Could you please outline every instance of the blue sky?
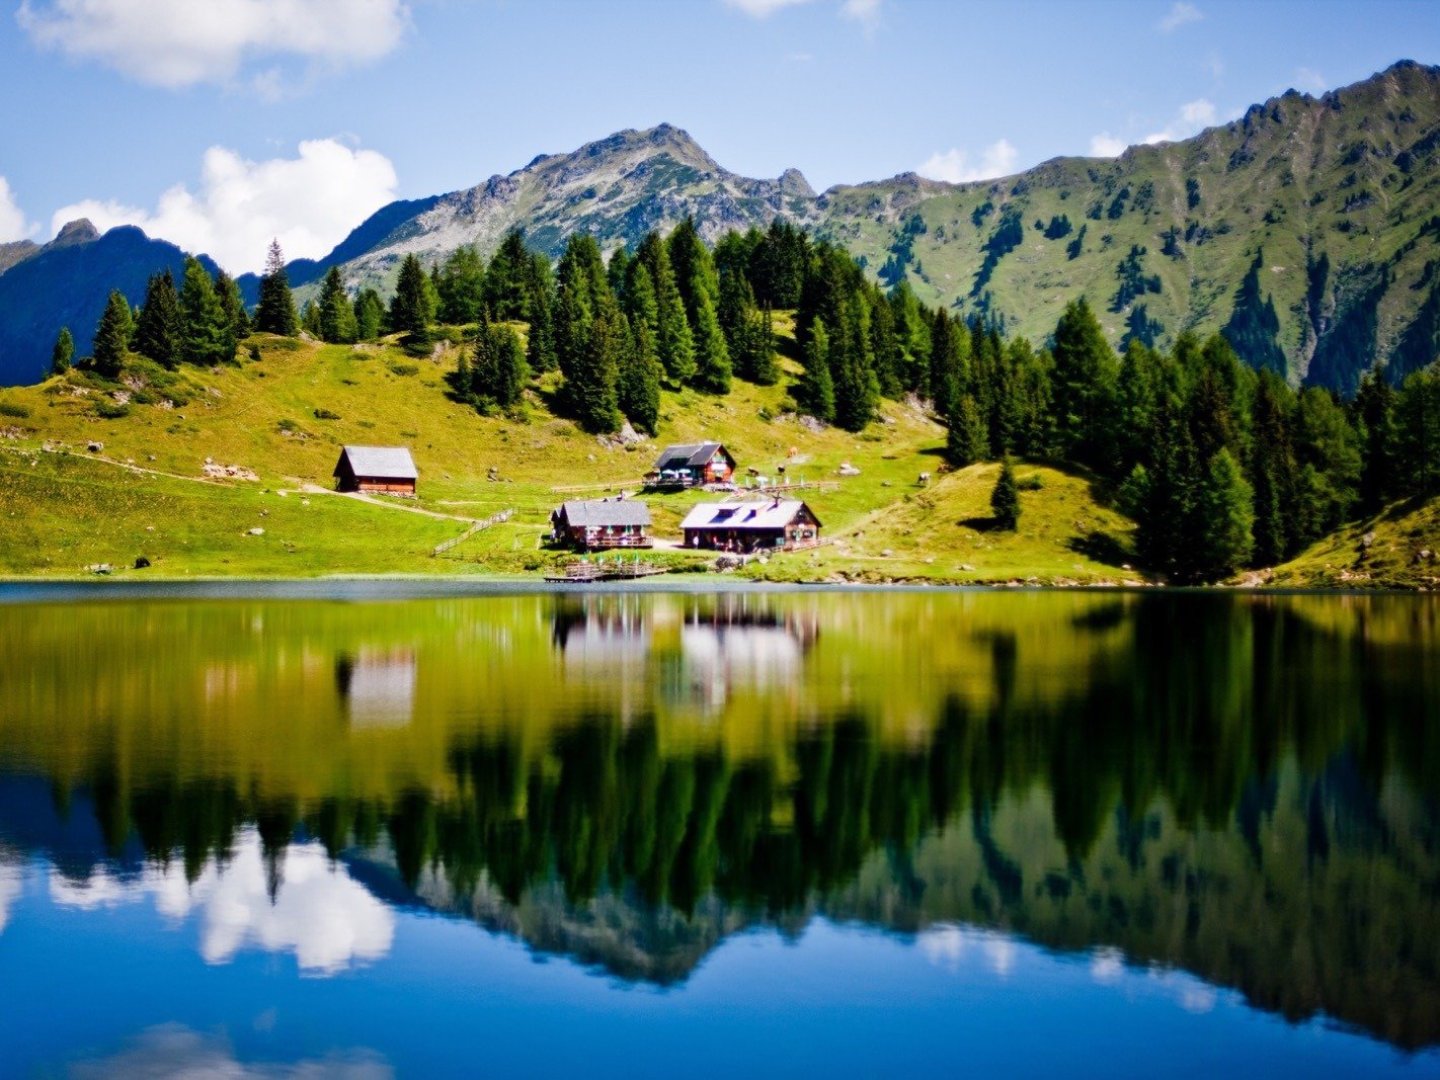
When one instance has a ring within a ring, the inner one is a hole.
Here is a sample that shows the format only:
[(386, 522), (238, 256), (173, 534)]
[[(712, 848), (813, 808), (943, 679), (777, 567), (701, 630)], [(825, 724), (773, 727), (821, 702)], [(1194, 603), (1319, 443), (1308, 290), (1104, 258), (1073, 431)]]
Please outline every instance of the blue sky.
[(1186, 136), (1289, 87), (1314, 92), (1355, 81), (1403, 57), (1440, 64), (1440, 5), (1422, 0), (1033, 0), (1008, 4), (935, 0), (96, 0), (0, 0), (0, 240), (50, 238), (61, 218), (87, 212), (102, 227), (130, 220), (240, 271), (257, 267), (269, 235), (280, 235), (289, 255), (320, 256), (384, 201), (464, 188), (522, 166), (538, 153), (566, 151), (619, 129), (668, 121), (687, 129), (724, 167), (768, 177), (798, 166), (817, 189), (916, 170), (947, 180), (1005, 174), (1060, 154), (1110, 153), (1146, 138)]

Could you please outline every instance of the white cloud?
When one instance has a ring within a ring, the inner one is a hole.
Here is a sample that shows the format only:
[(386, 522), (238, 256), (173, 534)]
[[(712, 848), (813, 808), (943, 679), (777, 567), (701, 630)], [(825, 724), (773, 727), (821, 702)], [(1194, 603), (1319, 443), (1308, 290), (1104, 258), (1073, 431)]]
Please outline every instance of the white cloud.
[(1218, 119), (1217, 108), (1209, 101), (1202, 98), (1183, 104), (1180, 108), (1175, 119), (1163, 129), (1146, 135), (1140, 142), (1148, 145), (1175, 141), (1186, 138), (1197, 133), (1204, 128), (1214, 125)]
[(400, 0), (183, 0), (23, 0), (16, 16), (20, 26), (37, 44), (78, 59), (95, 60), (143, 83), (170, 88), (235, 81), (247, 64), (269, 57), (295, 58), (331, 68), (380, 58), (398, 46), (409, 25), (409, 8)]
[(973, 950), (978, 951), (992, 972), (1003, 979), (1013, 970), (1018, 952), (1015, 942), (1008, 936), (998, 932), (957, 925), (938, 924), (921, 932), (917, 937), (917, 946), (928, 962), (953, 974), (958, 973), (967, 954)]
[(257, 834), (249, 831), (238, 840), (232, 858), (222, 869), (211, 859), (194, 883), (187, 882), (181, 866), (147, 867), (137, 879), (122, 879), (97, 866), (84, 882), (75, 882), (52, 870), (49, 882), (50, 898), (59, 906), (88, 910), (153, 899), (157, 912), (180, 921), (197, 910), (202, 917), (201, 955), (210, 964), (228, 963), (242, 947), (253, 946), (272, 953), (294, 953), (300, 969), (308, 974), (329, 975), (388, 955), (394, 936), (395, 914), (341, 869), (332, 866), (323, 847), (316, 843), (290, 845), (284, 856), (283, 881), (273, 902), (268, 892), (267, 870)]
[(882, 0), (844, 0), (841, 9), (842, 16), (860, 24), (867, 30), (874, 30), (878, 25), (880, 20)]
[(1127, 147), (1126, 141), (1105, 131), (1092, 137), (1090, 141), (1090, 156), (1095, 157), (1113, 158), (1119, 156)]
[(1172, 5), (1169, 11), (1157, 24), (1157, 28), (1163, 33), (1170, 33), (1185, 25), (1200, 21), (1204, 18), (1203, 14), (1195, 5), (1184, 0), (1177, 0)]
[(27, 238), (36, 231), (36, 226), (27, 220), (22, 210), (17, 203), (7, 180), (4, 176), (0, 176), (0, 243), (11, 242)]
[(154, 212), (112, 201), (92, 199), (62, 207), (51, 218), (55, 232), (67, 221), (87, 216), (102, 232), (119, 224), (132, 224), (195, 253), (207, 253), (233, 274), (261, 268), (271, 238), (278, 238), (288, 258), (324, 256), (368, 215), (393, 200), (398, 180), (390, 159), (375, 151), (353, 149), (332, 138), (301, 142), (298, 157), (253, 162), (224, 147), (213, 147), (205, 153), (198, 193), (181, 184), (162, 193)]
[(782, 9), (797, 6), (811, 2), (811, 0), (724, 0), (725, 5), (754, 18), (763, 19)]
[(1112, 984), (1118, 982), (1124, 974), (1124, 955), (1120, 950), (1114, 947), (1107, 946), (1096, 949), (1091, 958), (1090, 971), (1093, 980), (1102, 984)]
[(23, 869), (19, 864), (0, 863), (0, 931), (2, 933), (8, 921), (10, 905), (21, 895), (23, 883)]
[(108, 1080), (153, 1080), (157, 1078), (224, 1078), (228, 1080), (388, 1080), (395, 1073), (384, 1059), (368, 1051), (354, 1051), (292, 1062), (246, 1062), (238, 1059), (229, 1043), (216, 1035), (205, 1035), (176, 1023), (150, 1028), (113, 1056), (74, 1063), (69, 1074), (83, 1080), (93, 1077)]
[(954, 183), (975, 181), (1009, 175), (1015, 172), (1018, 159), (1018, 150), (1007, 140), (1002, 138), (989, 146), (983, 151), (977, 164), (972, 167), (965, 152), (957, 148), (932, 154), (916, 171), (927, 178)]

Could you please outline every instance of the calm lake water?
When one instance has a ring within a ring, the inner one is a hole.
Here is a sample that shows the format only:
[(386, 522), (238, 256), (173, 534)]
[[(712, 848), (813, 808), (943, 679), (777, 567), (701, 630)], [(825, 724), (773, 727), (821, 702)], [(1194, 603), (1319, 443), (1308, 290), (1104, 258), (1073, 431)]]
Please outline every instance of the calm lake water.
[(1426, 597), (950, 592), (507, 595), (376, 599), (49, 599), (44, 591), (0, 587), (0, 778), (0, 1075), (310, 1075), (314, 1076), (641, 1075), (1165, 1074), (1440, 1075), (1440, 604)]

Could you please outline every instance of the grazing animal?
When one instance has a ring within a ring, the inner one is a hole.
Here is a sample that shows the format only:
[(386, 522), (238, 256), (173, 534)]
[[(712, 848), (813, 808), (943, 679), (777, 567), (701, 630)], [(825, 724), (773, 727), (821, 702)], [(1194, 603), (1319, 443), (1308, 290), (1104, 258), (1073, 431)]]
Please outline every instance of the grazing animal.
[(927, 471), (928, 472), (920, 472), (918, 479), (918, 485), (923, 487), (928, 485), (931, 478), (931, 473)]

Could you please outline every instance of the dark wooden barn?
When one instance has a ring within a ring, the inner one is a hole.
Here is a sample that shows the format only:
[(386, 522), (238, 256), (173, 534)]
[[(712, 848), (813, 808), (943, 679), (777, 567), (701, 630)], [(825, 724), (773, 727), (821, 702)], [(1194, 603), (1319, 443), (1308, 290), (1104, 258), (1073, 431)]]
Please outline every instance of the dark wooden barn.
[(372, 492), (415, 496), (417, 492), (418, 471), (407, 447), (393, 447), (344, 446), (333, 473), (338, 491), (346, 492)]
[(638, 500), (624, 498), (618, 499), (567, 501), (551, 514), (552, 536), (556, 542), (585, 551), (621, 548), (647, 548), (652, 545), (648, 533), (651, 522), (648, 506)]

